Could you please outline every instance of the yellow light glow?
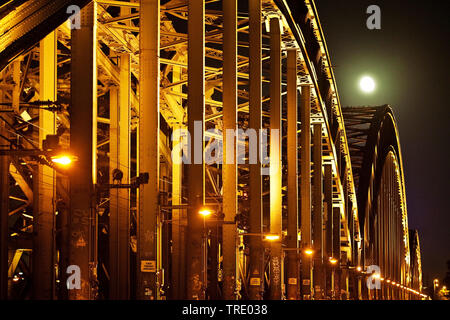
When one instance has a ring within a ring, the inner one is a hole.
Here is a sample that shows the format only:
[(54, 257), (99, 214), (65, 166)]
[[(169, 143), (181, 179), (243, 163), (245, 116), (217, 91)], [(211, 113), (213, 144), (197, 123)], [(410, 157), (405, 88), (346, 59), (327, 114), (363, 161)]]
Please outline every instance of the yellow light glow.
[(280, 236), (275, 234), (268, 234), (270, 235), (265, 235), (264, 239), (270, 241), (276, 241), (280, 239)]
[(362, 270), (362, 267), (361, 266), (357, 266), (356, 270), (359, 272), (363, 271)]
[(373, 278), (378, 279), (380, 278), (380, 274), (378, 273), (374, 273), (372, 276)]
[(360, 87), (361, 90), (366, 93), (370, 93), (374, 91), (375, 89), (375, 82), (372, 77), (368, 76), (363, 76), (365, 77), (362, 77), (359, 83)]
[(332, 264), (336, 264), (337, 263), (337, 259), (330, 257), (329, 262)]
[(51, 158), (52, 162), (65, 166), (67, 166), (71, 164), (72, 162), (72, 160), (70, 156), (64, 155), (59, 155)]
[(203, 208), (199, 210), (199, 214), (204, 216), (205, 217), (209, 216), (209, 214), (210, 216), (212, 212), (207, 208)]
[(305, 249), (304, 252), (306, 255), (312, 255), (314, 253), (312, 249), (308, 248), (309, 249)]

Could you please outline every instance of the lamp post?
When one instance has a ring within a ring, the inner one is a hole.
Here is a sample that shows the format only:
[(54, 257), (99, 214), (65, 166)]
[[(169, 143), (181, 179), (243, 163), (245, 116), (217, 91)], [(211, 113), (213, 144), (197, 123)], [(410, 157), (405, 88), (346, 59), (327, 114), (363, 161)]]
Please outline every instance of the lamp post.
[(334, 299), (335, 297), (335, 267), (338, 261), (338, 260), (333, 257), (330, 257), (329, 259), (329, 263), (330, 263), (332, 267), (331, 284), (331, 299)]
[[(270, 242), (274, 242), (281, 241), (281, 237), (279, 234), (269, 233), (242, 233), (237, 235), (238, 237), (241, 236), (247, 236), (260, 237), (265, 241)], [(263, 278), (258, 280), (260, 281), (264, 279), (264, 271), (262, 275), (261, 273), (261, 278)], [(260, 290), (262, 290), (260, 294), (263, 296), (263, 289)], [(250, 284), (252, 280), (253, 279), (250, 279)]]
[(206, 218), (212, 214), (211, 210), (205, 207), (203, 207), (199, 210), (199, 214), (203, 216), (203, 222), (202, 243), (202, 264), (203, 266), (202, 279), (204, 296), (206, 297), (207, 289), (207, 254), (208, 254), (207, 250), (207, 246), (208, 236), (206, 226)]

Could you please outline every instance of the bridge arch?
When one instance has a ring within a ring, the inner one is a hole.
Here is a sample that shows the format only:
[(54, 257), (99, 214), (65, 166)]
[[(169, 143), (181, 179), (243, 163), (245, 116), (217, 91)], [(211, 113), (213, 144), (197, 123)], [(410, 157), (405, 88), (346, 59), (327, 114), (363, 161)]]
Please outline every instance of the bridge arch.
[[(381, 269), (381, 278), (385, 281), (394, 282), (400, 286), (409, 286), (411, 281), (409, 239), (407, 212), (403, 166), (399, 136), (397, 126), (392, 108), (387, 105), (375, 107), (349, 107), (343, 109), (344, 117), (349, 137), (349, 145), (352, 161), (352, 167), (356, 180), (357, 197), (363, 242), (362, 260), (365, 265), (378, 264)], [(386, 298), (403, 298), (392, 291), (390, 286), (383, 286), (379, 295)]]

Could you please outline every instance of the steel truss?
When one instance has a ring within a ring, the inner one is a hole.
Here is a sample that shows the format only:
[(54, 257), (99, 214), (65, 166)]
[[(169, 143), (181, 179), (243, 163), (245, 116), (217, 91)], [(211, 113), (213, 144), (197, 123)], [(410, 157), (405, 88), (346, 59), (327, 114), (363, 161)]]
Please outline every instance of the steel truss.
[[(69, 1), (81, 8), (80, 29), (71, 29), (62, 5), (46, 11), (49, 1), (13, 1), (0, 8), (0, 112), (2, 148), (17, 153), (0, 156), (2, 298), (75, 299), (413, 299), (422, 297), (419, 236), (408, 232), (403, 170), (398, 134), (390, 107), (341, 108), (332, 67), (314, 1), (289, 0), (207, 1), (188, 0)], [(224, 160), (243, 156), (253, 144), (225, 136), (225, 129), (280, 129), (280, 136), (270, 135), (270, 165), (258, 161), (254, 164), (181, 163), (180, 145), (186, 143), (185, 131), (209, 139), (191, 154), (193, 160), (219, 143), (224, 145)], [(22, 149), (41, 150), (46, 134), (58, 135), (60, 148), (73, 151), (79, 159), (69, 170), (53, 165), (49, 154), (17, 154)], [(78, 265), (81, 271), (81, 289), (66, 290), (67, 266)], [(368, 266), (380, 265), (381, 289), (367, 289)], [(116, 183), (133, 187), (132, 179), (148, 172), (149, 183), (137, 188), (108, 188)], [(29, 107), (34, 101), (52, 100), (61, 108), (46, 110)], [(20, 20), (19, 12), (31, 3), (30, 16)], [(205, 206), (213, 213), (205, 219), (198, 214)], [(266, 234), (278, 235), (280, 240), (268, 244)], [(114, 168), (123, 172), (119, 182)], [(196, 130), (194, 121), (203, 124)]]

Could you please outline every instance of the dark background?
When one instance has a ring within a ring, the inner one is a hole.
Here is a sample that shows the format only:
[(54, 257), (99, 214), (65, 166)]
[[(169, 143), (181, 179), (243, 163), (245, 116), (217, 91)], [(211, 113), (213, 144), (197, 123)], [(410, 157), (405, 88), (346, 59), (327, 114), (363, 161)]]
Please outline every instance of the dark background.
[[(450, 193), (448, 188), (449, 174), (449, 108), (448, 95), (450, 91), (449, 81), (450, 1), (435, 0), (431, 1), (393, 0), (378, 1), (354, 0), (315, 0), (336, 77), (342, 106), (371, 105), (389, 104), (393, 107), (399, 129), (405, 173), (409, 227), (419, 230), (424, 280), (426, 286), (435, 278), (443, 279), (447, 268), (446, 261), (450, 259), (450, 216), (448, 208)], [(368, 30), (365, 22), (369, 16), (366, 12), (368, 5), (377, 4), (381, 10), (381, 30)], [(359, 90), (358, 83), (360, 77), (367, 74), (371, 75), (378, 86), (373, 94), (364, 94)]]

